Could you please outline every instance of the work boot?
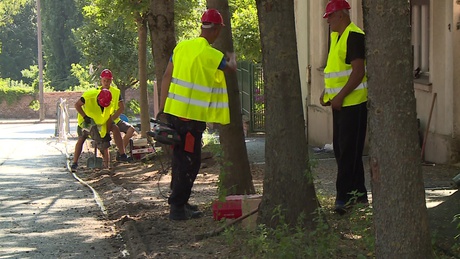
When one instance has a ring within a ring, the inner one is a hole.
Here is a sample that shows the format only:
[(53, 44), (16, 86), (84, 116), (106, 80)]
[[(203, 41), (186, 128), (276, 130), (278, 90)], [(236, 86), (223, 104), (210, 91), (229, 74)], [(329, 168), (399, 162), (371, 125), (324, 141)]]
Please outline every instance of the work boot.
[(198, 211), (193, 211), (186, 208), (185, 205), (175, 205), (171, 204), (170, 206), (170, 210), (169, 219), (174, 220), (188, 220), (194, 218), (198, 218), (202, 216), (202, 212)]
[(335, 212), (340, 215), (345, 215), (343, 214), (347, 213), (347, 211), (348, 207), (346, 206), (345, 202), (338, 200), (335, 202), (334, 212)]
[(117, 155), (116, 160), (116, 161), (121, 162), (132, 162), (133, 158), (132, 160), (132, 157), (129, 157), (125, 154), (121, 154), (123, 155)]
[(197, 205), (192, 205), (187, 202), (184, 206), (185, 206), (186, 209), (193, 211), (199, 211), (199, 209)]
[(76, 172), (78, 167), (78, 164), (76, 163), (72, 163), (71, 168), (71, 172)]

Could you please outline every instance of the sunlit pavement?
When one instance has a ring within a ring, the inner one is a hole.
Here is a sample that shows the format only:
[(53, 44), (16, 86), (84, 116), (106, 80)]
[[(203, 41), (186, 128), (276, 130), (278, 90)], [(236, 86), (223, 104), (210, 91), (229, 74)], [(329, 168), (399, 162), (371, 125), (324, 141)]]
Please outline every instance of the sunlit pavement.
[(0, 258), (103, 258), (112, 257), (120, 252), (107, 241), (114, 233), (112, 226), (106, 224), (99, 208), (94, 202), (91, 192), (75, 180), (67, 170), (66, 165), (66, 143), (53, 138), (55, 131), (54, 124), (39, 123), (35, 124), (20, 123), (22, 124), (1, 123), (0, 128), (1, 133), (0, 161)]

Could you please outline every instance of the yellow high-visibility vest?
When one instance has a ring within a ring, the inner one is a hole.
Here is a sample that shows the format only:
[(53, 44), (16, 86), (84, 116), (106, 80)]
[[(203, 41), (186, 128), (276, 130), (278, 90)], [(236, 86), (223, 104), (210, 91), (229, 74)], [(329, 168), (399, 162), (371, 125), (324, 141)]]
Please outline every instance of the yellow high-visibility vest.
[[(328, 102), (334, 98), (346, 84), (352, 71), (352, 67), (351, 64), (346, 64), (345, 62), (347, 51), (347, 42), (349, 34), (351, 31), (363, 34), (365, 33), (357, 26), (353, 23), (350, 23), (339, 38), (339, 34), (336, 32), (331, 32), (331, 44), (326, 66), (324, 70), (325, 86), (325, 91), (323, 99), (324, 102)], [(345, 107), (359, 104), (367, 101), (367, 77), (366, 73), (360, 84), (349, 94), (344, 98), (342, 106)]]
[(219, 123), (224, 125), (230, 123), (230, 116), (226, 83), (223, 71), (218, 69), (223, 57), (223, 53), (212, 47), (205, 38), (200, 37), (195, 39), (181, 42), (175, 48), (173, 54), (173, 69), (172, 78), (167, 99), (163, 111), (181, 118), (212, 123)]
[[(102, 110), (97, 101), (97, 97), (101, 90), (97, 89), (92, 89), (83, 93), (82, 97), (85, 99), (85, 103), (82, 108), (86, 115), (92, 118), (97, 126), (101, 137), (105, 136), (107, 132), (107, 127), (106, 123), (111, 115), (111, 108), (105, 108)], [(84, 118), (78, 113), (77, 118), (79, 127), (83, 127)]]
[[(105, 108), (111, 109), (111, 115), (112, 115), (119, 109), (119, 105), (120, 91), (117, 87), (111, 86), (110, 86), (108, 90), (110, 91), (112, 95), (112, 99), (110, 104), (109, 107)], [(120, 120), (120, 118), (118, 117), (114, 119), (115, 124), (119, 122)], [(97, 89), (101, 90), (102, 88), (102, 86), (101, 86)]]

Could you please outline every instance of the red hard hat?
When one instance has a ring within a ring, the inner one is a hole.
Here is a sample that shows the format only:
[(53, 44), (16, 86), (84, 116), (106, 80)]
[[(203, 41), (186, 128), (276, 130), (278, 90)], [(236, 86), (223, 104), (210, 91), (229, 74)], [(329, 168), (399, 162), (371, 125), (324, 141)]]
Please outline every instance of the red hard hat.
[(331, 14), (337, 11), (347, 9), (347, 10), (352, 8), (350, 7), (349, 3), (345, 0), (330, 0), (327, 5), (326, 8), (323, 18), (326, 18)]
[(98, 102), (100, 106), (104, 107), (108, 107), (110, 104), (112, 99), (112, 95), (110, 91), (107, 89), (101, 89), (101, 90), (97, 97)]
[(203, 14), (201, 18), (201, 22), (203, 23), (207, 23), (218, 24), (224, 26), (222, 15), (220, 14), (218, 10), (214, 9), (207, 9)]
[(113, 79), (112, 73), (109, 69), (105, 69), (101, 72), (100, 77), (101, 78)]

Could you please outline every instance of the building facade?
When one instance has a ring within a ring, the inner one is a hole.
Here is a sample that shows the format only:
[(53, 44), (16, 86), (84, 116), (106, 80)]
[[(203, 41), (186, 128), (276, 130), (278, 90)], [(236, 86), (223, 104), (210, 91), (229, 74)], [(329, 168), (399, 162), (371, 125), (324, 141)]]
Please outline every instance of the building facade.
[[(417, 105), (417, 115), (421, 123), (421, 131), (424, 137), (428, 126), (424, 156), (426, 161), (445, 164), (454, 164), (460, 162), (460, 102), (455, 101), (460, 94), (460, 0), (411, 0), (412, 41), (414, 52), (414, 71), (418, 71), (414, 80), (414, 88)], [(297, 40), (298, 48), (299, 69), (301, 80), (303, 104), (309, 144), (316, 146), (321, 146), (332, 143), (332, 115), (330, 107), (322, 107), (319, 102), (319, 97), (324, 87), (323, 71), (327, 58), (329, 33), (327, 21), (322, 16), (328, 0), (295, 0)], [(352, 21), (366, 32), (363, 22), (362, 0), (348, 0), (352, 8), (350, 12)]]

